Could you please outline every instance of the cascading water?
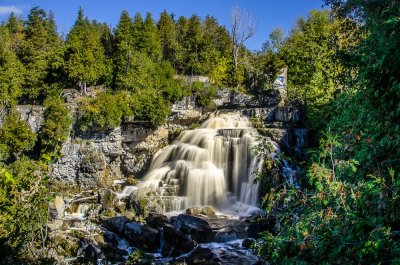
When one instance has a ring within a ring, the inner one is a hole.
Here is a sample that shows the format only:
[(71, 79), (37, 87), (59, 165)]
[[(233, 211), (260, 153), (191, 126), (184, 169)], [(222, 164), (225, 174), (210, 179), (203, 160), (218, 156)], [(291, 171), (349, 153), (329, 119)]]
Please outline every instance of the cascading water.
[(187, 207), (211, 205), (222, 211), (229, 209), (233, 204), (238, 203), (250, 206), (258, 206), (258, 184), (254, 183), (255, 172), (261, 168), (261, 163), (258, 155), (254, 153), (254, 146), (260, 143), (260, 136), (249, 120), (238, 112), (231, 112), (227, 113), (217, 113), (203, 123), (201, 127), (196, 129), (182, 132), (176, 142), (157, 153), (153, 160), (149, 170), (139, 187), (149, 187), (158, 191), (166, 203), (166, 211), (181, 211)]

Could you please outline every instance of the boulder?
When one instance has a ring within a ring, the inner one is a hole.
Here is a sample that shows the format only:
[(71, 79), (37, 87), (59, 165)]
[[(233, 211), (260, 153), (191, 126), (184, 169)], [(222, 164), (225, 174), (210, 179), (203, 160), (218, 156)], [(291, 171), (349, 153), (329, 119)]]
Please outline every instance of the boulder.
[(242, 247), (247, 249), (251, 247), (254, 242), (254, 239), (248, 238), (247, 238), (243, 240), (242, 243)]
[(134, 246), (147, 250), (155, 252), (159, 247), (160, 239), (160, 235), (158, 230), (154, 229), (147, 225), (143, 225), (135, 222), (131, 222), (126, 224), (124, 232), (124, 237), (128, 239), (129, 243), (130, 243)]
[(118, 234), (123, 235), (126, 224), (131, 221), (126, 217), (124, 216), (116, 216), (118, 217), (114, 217), (103, 220), (103, 225), (109, 230)]
[(204, 206), (206, 207), (202, 207), (201, 212), (201, 214), (205, 215), (209, 217), (215, 217), (216, 215), (216, 213), (213, 207), (209, 206)]
[(173, 224), (175, 229), (182, 235), (189, 239), (192, 239), (200, 243), (211, 242), (213, 238), (212, 230), (208, 222), (200, 218), (190, 215), (185, 214), (181, 214), (176, 218), (174, 218), (174, 222)]
[(198, 215), (200, 214), (202, 209), (200, 208), (202, 207), (192, 207), (185, 210), (186, 214), (193, 215)]
[(210, 217), (215, 217), (216, 213), (213, 207), (209, 206), (204, 206), (206, 207), (193, 207), (186, 209), (186, 214), (193, 215), (204, 215)]
[(270, 218), (269, 219), (259, 216), (251, 216), (246, 219), (246, 230), (248, 237), (253, 238), (260, 238), (260, 233), (264, 231), (266, 231), (273, 232), (274, 224), (274, 220)]
[(105, 231), (102, 231), (103, 237), (104, 242), (107, 243), (114, 245), (118, 245), (118, 239), (116, 234), (107, 230), (103, 230)]
[(191, 253), (185, 257), (181, 257), (177, 259), (177, 261), (186, 264), (201, 264), (210, 265), (219, 264), (217, 260), (214, 260), (214, 255), (210, 249), (205, 247), (199, 246), (197, 246)]
[(167, 216), (161, 214), (153, 213), (149, 213), (148, 217), (146, 218), (146, 222), (150, 227), (155, 228), (160, 228), (164, 226), (164, 225), (169, 223)]
[(175, 257), (190, 252), (193, 248), (197, 246), (197, 243), (193, 240), (188, 239), (175, 230), (173, 226), (169, 224), (165, 224), (162, 228), (163, 234), (163, 241), (161, 245), (161, 254), (165, 257)]
[(112, 244), (106, 244), (102, 246), (101, 245), (101, 249), (102, 253), (107, 261), (113, 263), (122, 262), (125, 260), (124, 256), (128, 255), (128, 252), (126, 250), (122, 250), (117, 247), (116, 245)]

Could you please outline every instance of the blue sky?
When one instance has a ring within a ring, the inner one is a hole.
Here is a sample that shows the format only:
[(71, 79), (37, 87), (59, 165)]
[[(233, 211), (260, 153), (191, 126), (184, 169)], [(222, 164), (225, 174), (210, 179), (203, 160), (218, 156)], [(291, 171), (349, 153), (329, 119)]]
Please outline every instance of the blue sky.
[(0, 0), (0, 20), (6, 20), (10, 12), (12, 12), (25, 17), (32, 7), (39, 6), (47, 11), (51, 10), (54, 12), (60, 33), (66, 34), (75, 20), (79, 6), (82, 6), (87, 16), (91, 19), (95, 19), (100, 22), (106, 22), (113, 26), (117, 24), (121, 11), (125, 9), (133, 16), (137, 12), (145, 13), (150, 11), (156, 19), (164, 9), (170, 13), (174, 13), (177, 17), (181, 15), (189, 16), (194, 13), (203, 18), (207, 14), (216, 17), (220, 23), (230, 27), (230, 15), (232, 7), (238, 4), (240, 9), (245, 10), (253, 16), (257, 23), (257, 31), (254, 37), (246, 42), (246, 46), (251, 49), (260, 49), (262, 45), (268, 38), (269, 33), (276, 27), (282, 28), (287, 34), (291, 27), (299, 17), (306, 16), (309, 10), (314, 9), (322, 9), (323, 4), (323, 0), (208, 0), (114, 0), (110, 1), (100, 0)]

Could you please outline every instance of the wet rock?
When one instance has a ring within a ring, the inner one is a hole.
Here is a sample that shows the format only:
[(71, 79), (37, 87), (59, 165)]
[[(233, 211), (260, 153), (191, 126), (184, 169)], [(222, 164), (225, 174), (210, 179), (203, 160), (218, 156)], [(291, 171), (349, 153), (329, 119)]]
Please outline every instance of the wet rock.
[(103, 220), (103, 225), (109, 230), (118, 234), (122, 235), (124, 232), (125, 227), (128, 222), (130, 222), (130, 221), (127, 217), (123, 216), (116, 216), (118, 217), (114, 217)]
[(159, 231), (150, 227), (148, 225), (144, 225), (135, 222), (131, 222), (126, 224), (124, 232), (124, 237), (128, 239), (129, 243), (137, 247), (151, 251), (155, 252), (159, 248), (160, 238)]
[(179, 248), (179, 249), (182, 254), (187, 253), (189, 253), (191, 251), (198, 245), (196, 241), (192, 240), (191, 240), (184, 242)]
[(254, 239), (248, 238), (247, 238), (243, 240), (242, 243), (242, 247), (245, 248), (250, 248), (254, 242)]
[(202, 209), (200, 208), (202, 207), (192, 207), (185, 210), (186, 214), (193, 215), (198, 215), (200, 214)]
[(248, 217), (246, 220), (246, 229), (248, 237), (254, 238), (258, 238), (260, 237), (260, 233), (264, 231), (268, 231), (273, 232), (274, 224), (274, 223), (273, 219), (269, 219), (259, 216), (251, 216), (253, 217)]
[(193, 215), (204, 215), (209, 217), (213, 217), (217, 214), (216, 213), (213, 207), (209, 206), (204, 206), (206, 207), (192, 207), (185, 210), (186, 214)]
[(175, 229), (171, 224), (167, 224), (162, 227), (163, 235), (163, 241), (161, 247), (161, 254), (165, 257), (175, 257), (190, 252), (193, 248), (197, 246), (197, 242), (193, 240), (188, 239), (182, 235), (177, 231)]
[(205, 247), (199, 246), (198, 246), (186, 257), (182, 257), (177, 259), (178, 262), (183, 262), (187, 264), (202, 264), (211, 265), (218, 264), (217, 260), (214, 260), (214, 255), (210, 249)]
[(150, 213), (146, 219), (146, 222), (150, 227), (155, 228), (160, 228), (164, 226), (164, 225), (169, 223), (167, 216), (160, 214), (154, 213)]
[(114, 245), (118, 245), (118, 239), (115, 233), (105, 230), (103, 232), (102, 230), (103, 238), (104, 242), (107, 243)]
[(155, 213), (162, 214), (165, 206), (164, 202), (160, 194), (153, 190), (149, 188), (141, 188), (134, 193), (127, 197), (125, 201), (127, 209), (131, 209), (135, 212), (137, 216), (147, 217), (149, 213)]
[(84, 258), (89, 261), (96, 262), (97, 260), (100, 256), (100, 249), (98, 249), (92, 244), (90, 244), (86, 246), (82, 251)]
[(173, 224), (176, 230), (187, 238), (192, 239), (200, 243), (212, 241), (213, 237), (212, 229), (211, 228), (207, 221), (197, 217), (185, 214), (181, 214), (175, 219)]
[(287, 107), (277, 107), (274, 112), (274, 120), (277, 121), (286, 122), (286, 123), (290, 122), (292, 123), (301, 122), (302, 118), (301, 111), (299, 108)]
[(122, 250), (117, 247), (113, 244), (106, 244), (101, 247), (101, 249), (102, 253), (106, 259), (108, 261), (113, 263), (117, 262), (121, 262), (125, 260), (124, 257), (124, 256), (128, 255), (128, 252), (126, 250)]
[(213, 217), (217, 214), (216, 213), (213, 207), (209, 206), (204, 206), (206, 207), (202, 207), (201, 212), (201, 214), (205, 215), (209, 217)]

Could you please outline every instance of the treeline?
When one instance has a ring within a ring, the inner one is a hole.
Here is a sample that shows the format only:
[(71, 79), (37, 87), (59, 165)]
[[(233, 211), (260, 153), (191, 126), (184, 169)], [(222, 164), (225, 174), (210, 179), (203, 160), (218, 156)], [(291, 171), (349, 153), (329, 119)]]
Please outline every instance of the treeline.
[(274, 264), (400, 264), (400, 133), (399, 129), (400, 113), (400, 21), (398, 16), (400, 1), (384, 0), (380, 1), (336, 0), (325, 0), (331, 11), (311, 11), (307, 17), (299, 19), (286, 38), (277, 30), (273, 32), (267, 47), (276, 58), (275, 62), (283, 61), (288, 67), (289, 82), (288, 87), (289, 98), (302, 101), (306, 110), (306, 124), (314, 133), (314, 139), (319, 143), (319, 147), (310, 151), (304, 174), (297, 174), (301, 190), (285, 184), (276, 187), (270, 176), (264, 176), (264, 186), (269, 187), (264, 198), (264, 206), (267, 210), (267, 218), (272, 225), (255, 245), (261, 255)]
[[(144, 17), (138, 12), (133, 18), (124, 10), (117, 25), (113, 30), (105, 23), (89, 20), (80, 8), (75, 23), (64, 39), (58, 35), (54, 15), (36, 7), (31, 10), (26, 21), (11, 14), (8, 20), (0, 26), (1, 41), (0, 46), (1, 87), (0, 94), (2, 107), (6, 107), (18, 103), (31, 103), (40, 104), (48, 95), (59, 95), (63, 88), (79, 86), (84, 90), (86, 86), (104, 85), (114, 91), (127, 91), (136, 92), (145, 88), (156, 89), (163, 92), (162, 78), (171, 79), (174, 74), (209, 76), (214, 85), (230, 85), (236, 82), (229, 76), (234, 76), (231, 55), (231, 41), (229, 33), (225, 27), (220, 25), (214, 17), (208, 16), (203, 20), (195, 14), (189, 18), (180, 17), (176, 20), (164, 10), (156, 22), (149, 12)], [(173, 99), (179, 96), (179, 92), (170, 91), (166, 98)]]

